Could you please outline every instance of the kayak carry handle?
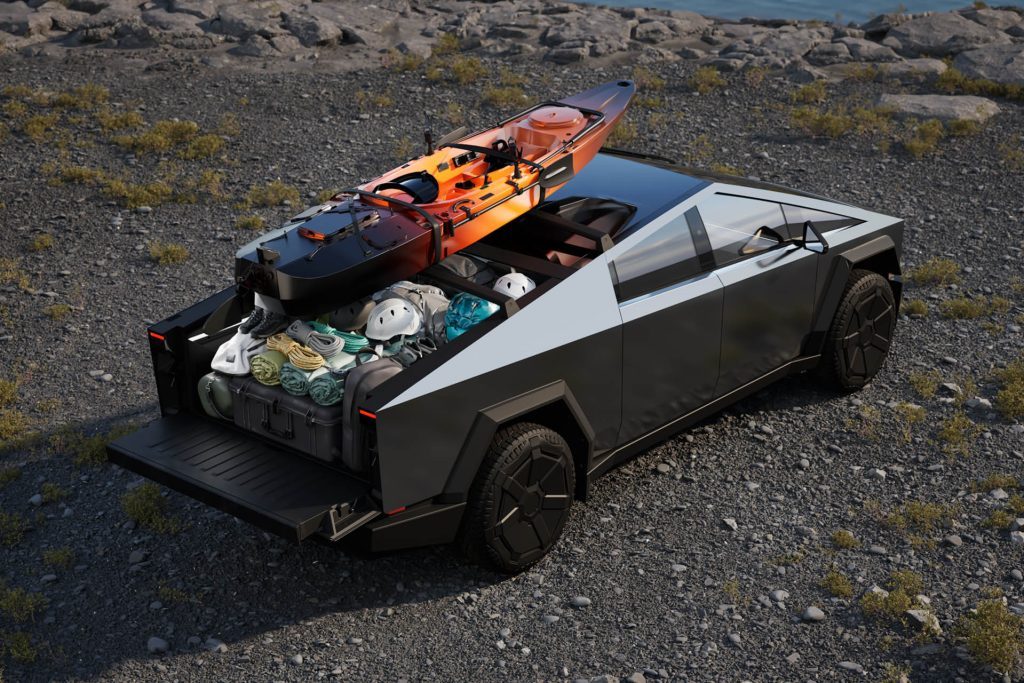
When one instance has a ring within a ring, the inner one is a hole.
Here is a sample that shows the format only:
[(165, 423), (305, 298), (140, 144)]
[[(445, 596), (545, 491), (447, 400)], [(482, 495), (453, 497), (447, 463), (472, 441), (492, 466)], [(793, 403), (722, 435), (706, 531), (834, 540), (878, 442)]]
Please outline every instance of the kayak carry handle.
[(352, 188), (341, 191), (341, 194), (351, 194), (376, 199), (417, 213), (426, 220), (432, 231), (435, 263), (441, 261), (443, 254), (441, 225), (433, 215), (416, 205), (390, 196), (357, 188)]

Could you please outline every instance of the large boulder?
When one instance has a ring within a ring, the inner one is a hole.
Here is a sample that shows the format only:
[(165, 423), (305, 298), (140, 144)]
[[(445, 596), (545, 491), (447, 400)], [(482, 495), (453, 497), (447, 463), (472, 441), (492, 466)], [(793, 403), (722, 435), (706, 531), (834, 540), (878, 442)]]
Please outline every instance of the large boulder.
[(983, 78), (1002, 83), (1024, 85), (1024, 45), (1018, 44), (986, 47), (964, 52), (957, 56), (953, 64), (955, 68), (971, 78)]
[(943, 121), (964, 120), (983, 122), (1000, 112), (997, 104), (986, 98), (970, 96), (919, 95), (899, 94), (882, 94), (878, 100), (878, 106), (891, 109), (901, 115), (925, 119), (938, 119)]
[(37, 12), (49, 15), (54, 30), (71, 32), (77, 30), (81, 25), (90, 15), (86, 13), (67, 9), (65, 6), (59, 3), (50, 1), (38, 7)]
[(336, 23), (328, 18), (313, 16), (303, 11), (287, 12), (284, 17), (284, 27), (305, 46), (325, 45), (331, 42), (337, 42), (342, 35), (342, 28)]
[(1008, 10), (999, 10), (988, 8), (971, 8), (961, 12), (962, 16), (986, 27), (1004, 31), (1024, 23), (1024, 19), (1019, 13)]
[(198, 34), (203, 32), (199, 25), (199, 19), (192, 15), (180, 13), (171, 13), (161, 9), (153, 9), (141, 13), (143, 23), (160, 31), (178, 34)]
[(891, 48), (867, 39), (851, 37), (842, 37), (837, 42), (846, 46), (853, 60), (865, 62), (892, 62), (899, 61), (900, 58)]
[(824, 66), (848, 62), (852, 60), (849, 48), (843, 43), (838, 42), (834, 43), (824, 43), (817, 46), (808, 53), (805, 58), (811, 64), (819, 66)]
[[(281, 6), (276, 2), (260, 2), (244, 3), (224, 6), (220, 9), (218, 21), (214, 22), (220, 33), (243, 40), (255, 35), (268, 39), (285, 32), (280, 26)], [(244, 56), (261, 56), (254, 53), (275, 50), (271, 47), (254, 40)]]
[(954, 13), (941, 13), (914, 19), (904, 22), (890, 31), (887, 37), (896, 39), (905, 51), (913, 55), (921, 55), (937, 57), (952, 55), (984, 45), (1009, 43), (1011, 38), (1005, 33), (997, 29), (987, 27)]
[(674, 37), (674, 33), (667, 25), (662, 22), (657, 20), (641, 22), (635, 29), (633, 37), (638, 41), (651, 44), (659, 43)]
[(189, 14), (197, 17), (203, 20), (211, 19), (217, 16), (218, 11), (216, 3), (212, 0), (171, 0), (169, 6), (170, 12)]
[(819, 45), (831, 41), (831, 30), (817, 27), (788, 30), (792, 27), (783, 27), (770, 33), (759, 45), (765, 53), (785, 59), (795, 59), (803, 56)]
[(12, 34), (16, 36), (28, 36), (44, 34), (50, 30), (52, 25), (51, 17), (45, 13), (38, 13), (21, 1), (7, 4), (0, 8), (0, 31)]
[[(561, 21), (553, 24), (543, 34), (542, 41), (546, 46), (571, 49), (586, 48), (590, 56), (600, 56), (628, 49), (633, 29), (638, 23), (635, 19), (624, 19), (617, 14), (604, 10), (596, 9), (585, 13), (576, 12), (560, 16)], [(571, 58), (571, 52), (560, 56), (564, 58)], [(549, 59), (556, 60), (553, 54)]]

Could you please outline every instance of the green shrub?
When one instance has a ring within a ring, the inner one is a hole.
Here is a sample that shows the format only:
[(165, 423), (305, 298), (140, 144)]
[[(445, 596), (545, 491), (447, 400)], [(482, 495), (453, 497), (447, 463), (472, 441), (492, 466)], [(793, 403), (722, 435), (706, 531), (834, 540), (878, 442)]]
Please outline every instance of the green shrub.
[(30, 250), (37, 252), (47, 250), (53, 246), (53, 239), (52, 235), (45, 233), (35, 236), (30, 244)]
[(821, 111), (811, 106), (802, 106), (793, 109), (790, 115), (791, 125), (814, 137), (826, 137), (834, 139), (841, 137), (855, 128), (855, 120), (843, 108), (827, 111)]
[(17, 397), (18, 384), (17, 380), (0, 380), (0, 408), (4, 408), (12, 404), (16, 401)]
[(37, 114), (27, 119), (22, 126), (22, 130), (27, 137), (38, 143), (48, 141), (59, 122), (60, 116), (55, 114)]
[(0, 512), (0, 543), (7, 546), (13, 546), (20, 542), (29, 527), (27, 521), (20, 515), (16, 513), (12, 513)]
[(689, 85), (692, 89), (701, 94), (707, 94), (719, 88), (723, 87), (728, 83), (715, 67), (711, 66), (704, 66), (697, 69), (689, 81)]
[(936, 86), (940, 89), (952, 93), (959, 93), (975, 95), (983, 95), (993, 97), (1003, 97), (1013, 100), (1024, 100), (1024, 86), (1017, 84), (1009, 84), (999, 83), (986, 79), (972, 79), (953, 67), (950, 67), (936, 78)]
[(141, 526), (156, 532), (165, 534), (176, 533), (180, 528), (180, 522), (167, 514), (167, 501), (161, 494), (160, 488), (152, 482), (146, 482), (135, 489), (123, 495), (121, 499), (121, 505), (127, 516)]
[(908, 279), (915, 284), (922, 285), (938, 285), (957, 284), (961, 282), (959, 265), (950, 259), (939, 257), (933, 257), (908, 272)]
[(103, 189), (103, 194), (117, 201), (122, 207), (131, 209), (143, 206), (157, 206), (170, 200), (173, 195), (173, 190), (168, 184), (161, 181), (156, 181), (143, 184), (133, 184), (117, 178), (106, 180)]
[(481, 96), (484, 103), (498, 107), (507, 108), (523, 106), (529, 102), (529, 98), (525, 94), (521, 88), (517, 86), (490, 86), (484, 89)]
[(151, 243), (149, 250), (150, 258), (157, 263), (161, 265), (173, 265), (185, 262), (189, 256), (189, 252), (184, 246), (174, 243), (166, 243), (158, 241)]
[(607, 139), (606, 145), (610, 147), (618, 147), (632, 142), (637, 136), (637, 130), (635, 125), (629, 121), (623, 118), (616, 125)]
[(903, 140), (903, 146), (913, 157), (920, 158), (935, 151), (939, 142), (945, 135), (945, 130), (942, 122), (936, 119), (931, 119), (917, 124), (911, 124), (908, 131)]
[(984, 315), (989, 311), (989, 307), (987, 303), (984, 299), (973, 299), (961, 296), (953, 299), (942, 301), (938, 307), (942, 316), (949, 319), (972, 319), (980, 317)]
[(50, 99), (50, 106), (83, 110), (90, 110), (107, 102), (109, 98), (109, 92), (107, 88), (91, 83), (76, 87), (69, 91), (59, 93)]
[(946, 130), (949, 135), (953, 137), (966, 137), (975, 135), (980, 133), (982, 127), (980, 123), (976, 121), (967, 119), (959, 119), (950, 121), (946, 125)]
[(130, 112), (114, 112), (104, 109), (97, 112), (96, 116), (97, 122), (104, 131), (111, 132), (141, 127), (144, 123), (144, 119), (140, 113), (134, 111)]
[(639, 66), (633, 69), (633, 80), (639, 91), (646, 91), (655, 92), (663, 90), (666, 83), (665, 79), (647, 67)]
[(71, 455), (74, 465), (81, 466), (93, 466), (108, 462), (106, 447), (108, 443), (130, 433), (136, 429), (135, 424), (127, 424), (116, 427), (108, 432), (87, 436), (81, 432), (68, 427), (59, 431), (50, 438), (50, 446), (57, 452)]
[(286, 203), (290, 206), (297, 206), (301, 203), (299, 191), (296, 187), (289, 185), (278, 179), (261, 186), (253, 186), (248, 193), (246, 203), (250, 206), (275, 207)]
[(0, 490), (1, 490), (11, 483), (19, 478), (22, 474), (21, 469), (15, 466), (6, 466), (4, 467), (0, 467)]
[(25, 435), (29, 427), (29, 420), (20, 410), (9, 408), (0, 410), (0, 445), (8, 441), (13, 441)]
[(179, 152), (179, 157), (188, 160), (194, 160), (210, 158), (222, 150), (226, 144), (224, 139), (220, 135), (212, 134), (205, 134), (197, 137), (188, 142), (187, 146)]
[(476, 82), (487, 74), (487, 70), (480, 61), (480, 60), (474, 57), (458, 57), (453, 60), (449, 66), (450, 72), (461, 86)]
[(1019, 487), (1019, 481), (1016, 476), (1000, 473), (990, 475), (982, 480), (978, 480), (971, 485), (971, 490), (977, 492), (988, 492), (1000, 488), (1005, 489), (1014, 489)]
[(168, 120), (157, 121), (149, 130), (135, 135), (114, 137), (115, 143), (138, 154), (144, 154), (168, 151), (173, 147), (187, 143), (195, 138), (199, 130), (199, 125), (192, 121)]
[(955, 629), (956, 635), (963, 640), (968, 650), (976, 661), (991, 667), (997, 672), (1009, 674), (1019, 667), (1024, 653), (1024, 618), (1011, 613), (1000, 597), (980, 601), (973, 613), (964, 616), (959, 620)]
[(834, 531), (831, 537), (832, 542), (835, 547), (841, 549), (851, 549), (859, 547), (860, 543), (853, 533), (847, 530), (841, 530)]
[(823, 80), (817, 80), (800, 87), (790, 94), (791, 101), (795, 103), (806, 104), (816, 104), (823, 103), (827, 98), (827, 93), (826, 82)]
[(442, 33), (438, 38), (432, 48), (432, 55), (440, 57), (452, 55), (457, 53), (461, 50), (460, 39), (454, 34), (446, 33)]
[(973, 442), (981, 432), (981, 428), (972, 421), (962, 412), (958, 412), (942, 423), (936, 436), (943, 445), (943, 450), (950, 455), (968, 455)]
[(31, 637), (27, 633), (21, 632), (2, 632), (0, 635), (0, 654), (4, 654), (14, 660), (23, 663), (31, 663), (37, 658), (38, 654), (31, 641)]
[(260, 230), (265, 226), (265, 221), (260, 215), (250, 214), (252, 215), (239, 216), (236, 220), (235, 227), (239, 229)]
[(59, 501), (67, 497), (67, 491), (58, 485), (47, 482), (42, 485), (41, 490), (42, 499), (44, 503), (50, 503)]
[[(1018, 380), (1010, 381), (1003, 379), (1001, 387), (996, 396), (995, 404), (999, 411), (1008, 419), (1015, 420), (1024, 417), (1024, 380)], [(1015, 361), (1020, 366), (1024, 365), (1024, 361)]]
[(834, 569), (830, 569), (821, 582), (821, 587), (836, 597), (847, 599), (853, 596), (854, 590), (850, 579), (840, 572)]
[(19, 588), (12, 589), (0, 585), (0, 610), (9, 618), (17, 623), (22, 623), (27, 621), (34, 620), (36, 614), (46, 603), (44, 596), (38, 593), (31, 593)]
[(924, 317), (928, 314), (929, 310), (928, 304), (924, 301), (920, 299), (908, 299), (903, 302), (902, 306), (903, 310), (907, 315), (912, 316)]
[(75, 556), (74, 551), (68, 547), (63, 547), (45, 550), (42, 554), (43, 561), (46, 565), (63, 569), (70, 569), (74, 562)]
[(60, 304), (53, 304), (43, 309), (44, 313), (53, 320), (60, 321), (66, 318), (71, 313), (72, 309), (71, 305), (58, 303)]

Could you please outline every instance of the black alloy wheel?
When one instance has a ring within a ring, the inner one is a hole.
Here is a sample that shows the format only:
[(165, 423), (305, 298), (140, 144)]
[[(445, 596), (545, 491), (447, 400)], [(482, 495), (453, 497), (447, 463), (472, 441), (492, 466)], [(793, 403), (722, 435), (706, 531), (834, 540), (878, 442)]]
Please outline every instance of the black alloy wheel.
[(549, 428), (531, 423), (518, 423), (500, 430), (494, 439), (472, 489), (464, 520), (460, 543), (465, 554), (477, 562), (505, 572), (514, 573), (525, 570), (546, 555), (558, 540), (570, 512), (575, 486), (575, 469), (571, 449), (561, 436)]
[(892, 341), (897, 313), (893, 292), (887, 280), (879, 274), (864, 270), (853, 270), (831, 327), (822, 362), (824, 374), (844, 389), (856, 389), (864, 386), (878, 373), (887, 357)]

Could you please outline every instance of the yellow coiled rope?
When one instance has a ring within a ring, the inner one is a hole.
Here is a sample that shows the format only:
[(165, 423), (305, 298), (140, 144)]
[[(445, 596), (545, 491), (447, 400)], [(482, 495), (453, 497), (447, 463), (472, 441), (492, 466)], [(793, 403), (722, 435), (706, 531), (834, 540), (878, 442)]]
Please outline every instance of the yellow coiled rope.
[(315, 370), (326, 364), (323, 356), (309, 348), (298, 343), (283, 333), (279, 333), (267, 338), (267, 348), (284, 354), (292, 365), (302, 370), (309, 371)]

